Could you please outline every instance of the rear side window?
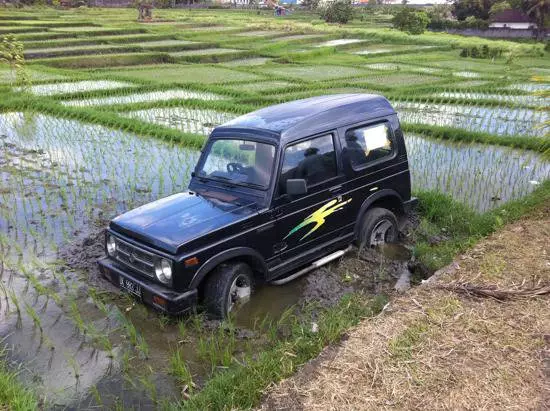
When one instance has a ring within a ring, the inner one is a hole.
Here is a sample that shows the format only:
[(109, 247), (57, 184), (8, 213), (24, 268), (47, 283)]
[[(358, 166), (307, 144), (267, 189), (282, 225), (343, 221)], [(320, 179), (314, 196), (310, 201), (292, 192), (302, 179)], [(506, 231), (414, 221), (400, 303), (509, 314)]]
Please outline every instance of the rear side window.
[(354, 169), (360, 168), (383, 158), (391, 156), (394, 150), (394, 146), (390, 134), (389, 124), (384, 123), (347, 130), (344, 145), (346, 155)]
[(334, 145), (332, 135), (326, 135), (301, 142), (287, 147), (285, 151), (280, 181), (280, 192), (285, 192), (286, 186), (287, 179), (305, 179), (308, 187), (335, 177), (337, 174), (337, 170)]

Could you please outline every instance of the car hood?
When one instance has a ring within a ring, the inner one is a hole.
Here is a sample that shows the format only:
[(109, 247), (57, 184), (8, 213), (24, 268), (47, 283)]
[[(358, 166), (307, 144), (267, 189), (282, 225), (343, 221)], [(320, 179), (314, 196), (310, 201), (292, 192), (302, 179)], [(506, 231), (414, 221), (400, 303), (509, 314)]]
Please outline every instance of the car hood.
[(218, 193), (212, 193), (208, 195), (199, 195), (194, 193), (186, 192), (176, 194), (144, 205), (123, 214), (112, 220), (110, 224), (111, 229), (138, 240), (143, 241), (172, 254), (176, 254), (180, 246), (210, 232), (246, 218), (257, 212), (254, 201), (248, 202)]

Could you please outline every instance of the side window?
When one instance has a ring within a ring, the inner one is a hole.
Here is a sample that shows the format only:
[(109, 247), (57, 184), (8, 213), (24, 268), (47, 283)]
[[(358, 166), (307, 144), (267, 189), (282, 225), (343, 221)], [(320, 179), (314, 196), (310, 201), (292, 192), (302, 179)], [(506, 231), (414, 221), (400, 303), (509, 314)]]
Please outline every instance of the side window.
[(337, 169), (334, 145), (332, 135), (326, 135), (295, 144), (286, 148), (283, 163), (279, 185), (279, 192), (284, 193), (286, 189), (286, 181), (289, 179), (305, 179), (308, 187), (327, 180), (337, 175)]
[(390, 156), (394, 149), (388, 124), (383, 123), (370, 126), (361, 127), (348, 130), (345, 134), (345, 140), (344, 145), (346, 155), (354, 169), (360, 168), (379, 159)]

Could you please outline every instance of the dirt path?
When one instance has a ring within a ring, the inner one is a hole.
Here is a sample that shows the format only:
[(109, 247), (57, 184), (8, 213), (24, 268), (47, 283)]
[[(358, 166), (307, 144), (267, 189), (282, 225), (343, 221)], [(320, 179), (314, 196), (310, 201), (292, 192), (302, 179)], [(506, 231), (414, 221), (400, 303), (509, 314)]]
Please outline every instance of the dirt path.
[(508, 290), (529, 289), (550, 284), (550, 205), (484, 240), (427, 284), (393, 300), (384, 312), (376, 318), (364, 321), (339, 346), (327, 348), (319, 358), (303, 367), (296, 375), (272, 388), (266, 393), (262, 409), (477, 409), (494, 409), (543, 410), (550, 409), (550, 295), (507, 299), (503, 302), (442, 289), (442, 285), (468, 283), (478, 286), (491, 286)]

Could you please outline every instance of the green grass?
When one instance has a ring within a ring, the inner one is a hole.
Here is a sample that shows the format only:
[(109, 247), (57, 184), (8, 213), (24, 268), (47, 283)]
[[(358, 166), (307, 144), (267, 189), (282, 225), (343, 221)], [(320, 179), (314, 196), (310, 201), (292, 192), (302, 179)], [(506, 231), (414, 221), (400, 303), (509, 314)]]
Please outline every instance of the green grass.
[(143, 80), (156, 82), (162, 84), (175, 84), (198, 83), (206, 84), (215, 83), (223, 83), (239, 81), (255, 81), (261, 79), (258, 75), (230, 70), (225, 68), (208, 66), (201, 66), (195, 65), (191, 66), (181, 65), (172, 65), (174, 66), (153, 67), (145, 69), (126, 70), (120, 71), (114, 70), (109, 73), (115, 76), (119, 76), (122, 78)]
[(368, 74), (367, 72), (358, 68), (328, 65), (310, 66), (288, 65), (272, 66), (263, 70), (268, 74), (273, 74), (280, 77), (300, 79), (306, 81), (314, 81), (357, 76)]
[(24, 387), (17, 379), (17, 373), (9, 370), (4, 362), (5, 351), (0, 351), (0, 409), (4, 410), (23, 411), (32, 411), (38, 409), (38, 402), (34, 393), (29, 389)]
[[(421, 217), (421, 223), (415, 235), (415, 254), (429, 269), (436, 270), (443, 267), (451, 262), (455, 256), (472, 246), (482, 238), (494, 232), (499, 228), (518, 219), (522, 216), (532, 211), (537, 207), (550, 202), (550, 180), (546, 180), (532, 193), (521, 199), (512, 201), (493, 210), (482, 214), (476, 213), (464, 205), (453, 200), (444, 194), (433, 192), (422, 192), (416, 193), (419, 199), (419, 213)], [(443, 240), (434, 244), (430, 240), (435, 236), (440, 236)]]
[(336, 306), (317, 312), (315, 319), (318, 325), (318, 332), (312, 332), (311, 322), (292, 317), (289, 321), (291, 328), (290, 337), (280, 340), (271, 348), (259, 353), (255, 357), (249, 357), (241, 364), (236, 365), (216, 375), (208, 381), (202, 390), (187, 401), (177, 404), (177, 408), (186, 410), (225, 409), (250, 409), (257, 405), (265, 389), (271, 384), (279, 381), (293, 374), (299, 366), (316, 357), (324, 347), (340, 340), (344, 333), (351, 327), (357, 324), (360, 320), (374, 315), (381, 311), (387, 300), (383, 295), (367, 301), (359, 295), (350, 295), (343, 298)]

